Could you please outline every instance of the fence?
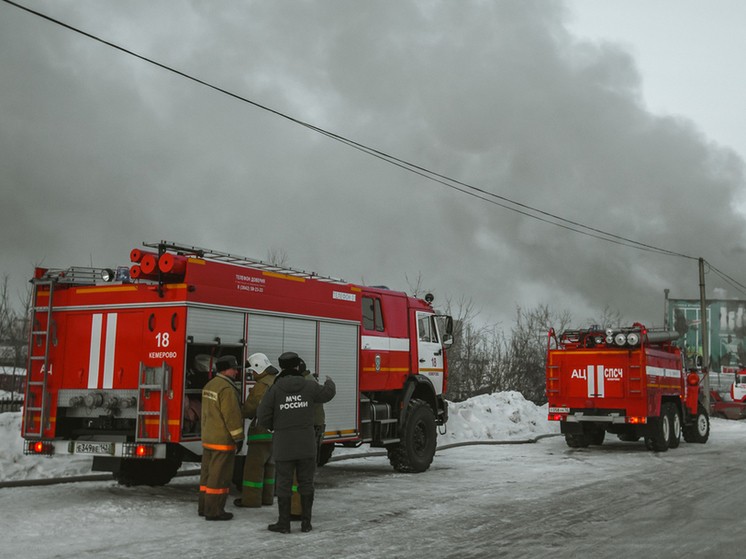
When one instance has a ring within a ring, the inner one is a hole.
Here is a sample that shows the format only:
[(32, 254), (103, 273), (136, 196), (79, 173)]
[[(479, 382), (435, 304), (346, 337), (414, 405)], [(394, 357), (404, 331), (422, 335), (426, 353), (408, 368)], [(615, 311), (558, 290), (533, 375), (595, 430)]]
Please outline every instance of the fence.
[(23, 399), (5, 399), (0, 401), (0, 413), (11, 412), (16, 412), (20, 411), (23, 404)]

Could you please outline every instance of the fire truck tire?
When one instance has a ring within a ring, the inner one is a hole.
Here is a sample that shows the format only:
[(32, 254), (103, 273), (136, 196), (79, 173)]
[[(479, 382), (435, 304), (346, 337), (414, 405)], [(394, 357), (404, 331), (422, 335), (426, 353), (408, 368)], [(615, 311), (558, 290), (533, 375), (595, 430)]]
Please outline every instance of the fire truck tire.
[(599, 446), (602, 445), (605, 437), (605, 430), (601, 429), (598, 429), (591, 432), (589, 436), (590, 436), (590, 444)]
[(649, 434), (645, 436), (645, 443), (648, 450), (659, 452), (664, 452), (668, 450), (668, 444), (670, 436), (671, 426), (671, 418), (666, 412), (666, 405), (661, 405), (661, 415), (657, 418), (653, 418), (649, 425), (650, 429)]
[(566, 444), (571, 448), (587, 448), (591, 443), (591, 436), (587, 433), (583, 433), (581, 434), (566, 434), (565, 436)]
[(679, 447), (681, 435), (681, 419), (677, 407), (672, 403), (665, 404), (666, 412), (669, 416), (670, 424), (668, 447), (674, 449)]
[(328, 463), (333, 453), (334, 449), (334, 443), (327, 443), (321, 445), (317, 456), (317, 466), (321, 467)]
[(390, 463), (394, 469), (400, 472), (418, 473), (426, 471), (432, 462), (435, 453), (437, 438), (437, 430), (433, 410), (425, 401), (413, 398), (409, 404), (405, 421), (400, 432), (400, 442), (396, 444), (387, 446), (387, 452)]
[(687, 425), (683, 428), (683, 434), (686, 442), (703, 444), (706, 443), (709, 437), (710, 428), (709, 417), (703, 405), (699, 403), (695, 420), (693, 424)]
[(119, 471), (114, 473), (114, 477), (120, 485), (131, 486), (143, 485), (156, 486), (166, 485), (176, 474), (181, 464), (181, 459), (167, 458), (158, 460), (136, 459), (122, 459)]

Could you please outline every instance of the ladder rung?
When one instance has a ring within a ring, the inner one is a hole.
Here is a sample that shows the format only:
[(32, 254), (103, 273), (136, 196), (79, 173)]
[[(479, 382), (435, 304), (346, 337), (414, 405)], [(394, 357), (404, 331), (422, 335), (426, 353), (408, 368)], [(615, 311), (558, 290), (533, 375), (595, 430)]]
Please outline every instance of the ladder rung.
[(160, 412), (156, 411), (138, 411), (138, 415), (146, 415), (150, 416), (155, 415), (160, 415)]
[(161, 391), (163, 387), (160, 385), (140, 385), (140, 390), (142, 390)]
[(32, 356), (31, 355), (30, 360), (34, 361), (39, 360), (43, 360), (47, 358), (44, 356)]
[(46, 335), (48, 334), (47, 331), (43, 330), (45, 331), (33, 331), (32, 334), (34, 335), (43, 336), (41, 335)]
[(25, 409), (28, 411), (40, 411), (43, 409), (40, 407), (26, 407)]

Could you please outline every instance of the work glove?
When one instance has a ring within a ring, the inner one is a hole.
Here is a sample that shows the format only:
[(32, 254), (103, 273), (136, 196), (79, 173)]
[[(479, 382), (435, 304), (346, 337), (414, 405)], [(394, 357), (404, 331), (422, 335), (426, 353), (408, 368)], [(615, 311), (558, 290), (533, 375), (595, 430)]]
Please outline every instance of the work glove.
[(235, 441), (236, 445), (236, 454), (239, 454), (243, 447), (244, 443), (244, 441), (242, 440), (237, 440), (239, 441)]

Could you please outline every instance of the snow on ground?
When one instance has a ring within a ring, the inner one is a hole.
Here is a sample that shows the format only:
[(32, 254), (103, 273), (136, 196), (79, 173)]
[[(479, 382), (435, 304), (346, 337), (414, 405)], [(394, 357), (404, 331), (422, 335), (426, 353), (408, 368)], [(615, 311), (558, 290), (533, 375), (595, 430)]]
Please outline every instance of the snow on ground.
[[(558, 424), (547, 420), (547, 405), (539, 407), (527, 400), (518, 392), (503, 392), (493, 394), (481, 395), (459, 403), (449, 403), (449, 416), (446, 433), (438, 436), (438, 446), (469, 441), (506, 441), (531, 439), (542, 434), (559, 432)], [(0, 413), (0, 481), (9, 481), (83, 475), (91, 472), (92, 457), (65, 456), (45, 457), (23, 455), (23, 440), (21, 436), (21, 412)], [(335, 449), (335, 456), (352, 452), (369, 451), (380, 451), (380, 449), (371, 449), (367, 445), (357, 449)], [(189, 464), (188, 468), (194, 468), (195, 464)]]

